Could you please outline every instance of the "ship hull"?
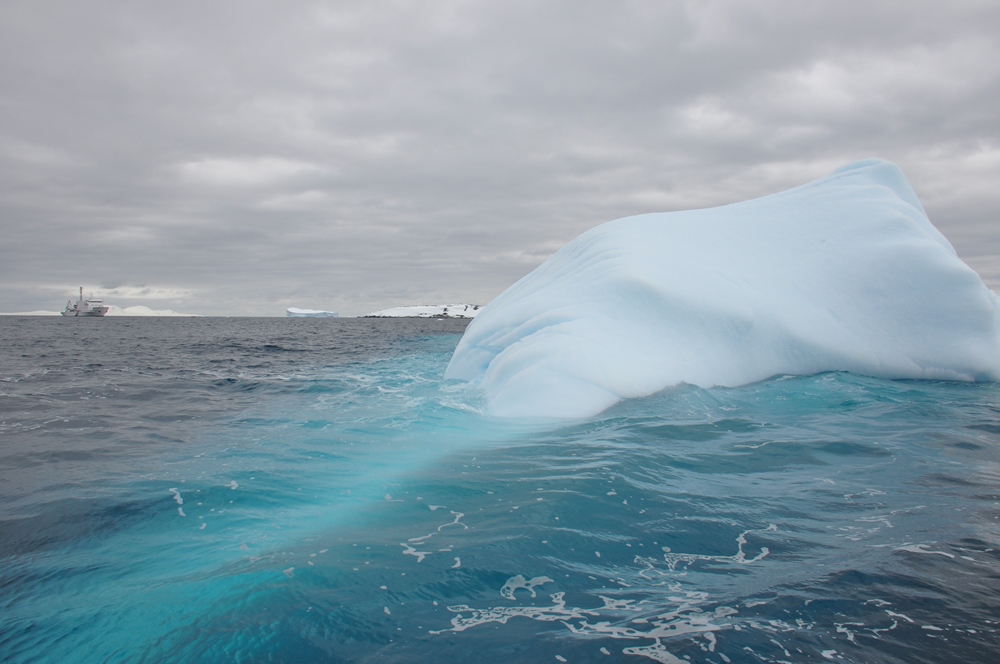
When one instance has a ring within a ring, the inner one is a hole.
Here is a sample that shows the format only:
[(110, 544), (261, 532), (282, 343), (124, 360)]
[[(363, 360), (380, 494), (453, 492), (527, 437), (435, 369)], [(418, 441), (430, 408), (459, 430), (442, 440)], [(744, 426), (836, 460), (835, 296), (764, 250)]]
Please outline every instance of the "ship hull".
[(103, 308), (86, 311), (69, 310), (61, 312), (61, 315), (65, 317), (102, 317), (106, 315), (108, 311), (108, 308), (102, 307)]

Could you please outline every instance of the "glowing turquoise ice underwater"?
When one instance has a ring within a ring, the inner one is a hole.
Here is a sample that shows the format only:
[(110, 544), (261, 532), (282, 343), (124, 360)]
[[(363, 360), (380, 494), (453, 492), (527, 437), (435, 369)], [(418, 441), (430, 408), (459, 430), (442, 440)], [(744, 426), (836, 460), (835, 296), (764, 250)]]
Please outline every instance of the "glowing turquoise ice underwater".
[(994, 384), (878, 380), (841, 373), (774, 379), (736, 389), (673, 388), (582, 421), (515, 423), (481, 416), (477, 394), (441, 377), (463, 327), (450, 321), (299, 321), (293, 320), (89, 321), (70, 330), (65, 321), (4, 321), (2, 394), (0, 661), (624, 662), (995, 661), (1000, 645), (1000, 388)]

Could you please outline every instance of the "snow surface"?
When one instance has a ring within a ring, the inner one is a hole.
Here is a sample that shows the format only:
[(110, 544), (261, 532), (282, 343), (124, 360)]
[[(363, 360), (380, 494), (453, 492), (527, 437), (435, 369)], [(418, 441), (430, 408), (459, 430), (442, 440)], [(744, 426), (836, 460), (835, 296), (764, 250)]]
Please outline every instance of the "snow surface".
[(502, 416), (581, 417), (598, 413), (622, 399), (649, 395), (682, 382), (702, 386), (738, 386), (780, 375), (805, 375), (840, 370), (889, 379), (1000, 380), (1000, 299), (985, 287), (978, 275), (957, 257), (949, 242), (933, 227), (905, 176), (895, 164), (875, 159), (850, 164), (823, 178), (782, 193), (712, 209), (640, 215), (605, 223), (576, 238), (487, 306), (465, 332), (446, 371), (446, 377), (471, 381), (483, 389), (489, 413)]
[(170, 310), (158, 310), (142, 305), (131, 306), (122, 308), (116, 305), (110, 305), (109, 310), (106, 316), (129, 316), (160, 317), (199, 317), (195, 314), (181, 313)]
[(450, 304), (446, 305), (420, 305), (399, 307), (382, 310), (367, 314), (365, 317), (409, 317), (432, 318), (436, 317), (451, 318), (475, 318), (482, 308), (477, 305), (465, 304)]
[(61, 316), (60, 312), (56, 311), (36, 310), (37, 311), (17, 312), (0, 312), (0, 316)]
[(303, 317), (326, 318), (333, 318), (340, 317), (338, 313), (329, 311), (309, 309), (289, 308), (286, 311), (286, 317)]

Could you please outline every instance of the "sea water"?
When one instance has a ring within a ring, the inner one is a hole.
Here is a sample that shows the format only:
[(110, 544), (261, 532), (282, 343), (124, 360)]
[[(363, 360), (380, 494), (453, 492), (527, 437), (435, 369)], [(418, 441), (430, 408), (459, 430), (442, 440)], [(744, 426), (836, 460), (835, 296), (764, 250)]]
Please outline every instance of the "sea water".
[(1000, 385), (880, 380), (841, 373), (773, 379), (736, 389), (672, 388), (580, 421), (508, 420), (486, 417), (476, 390), (441, 377), (465, 324), (452, 320), (288, 319), (80, 319), (0, 318), (0, 662), (49, 662), (993, 662), (1000, 650)]

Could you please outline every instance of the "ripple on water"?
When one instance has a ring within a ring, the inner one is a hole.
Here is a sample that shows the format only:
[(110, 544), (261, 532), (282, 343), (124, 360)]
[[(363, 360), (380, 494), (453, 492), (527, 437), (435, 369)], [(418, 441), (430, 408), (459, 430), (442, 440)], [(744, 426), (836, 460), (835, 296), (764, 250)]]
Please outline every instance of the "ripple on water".
[[(440, 378), (461, 327), (448, 322), (279, 321), (147, 321), (68, 337), (65, 326), (29, 323), (30, 330), (0, 336), (15, 363), (0, 369), (5, 398), (0, 473), (1, 659), (50, 660), (196, 661), (277, 659), (311, 661), (503, 661), (991, 661), (999, 646), (1000, 546), (1000, 393), (997, 386), (869, 379), (843, 374), (780, 378), (737, 389), (674, 388), (584, 421), (511, 423), (483, 417), (475, 393)], [(85, 364), (72, 364), (82, 347), (93, 353)]]

